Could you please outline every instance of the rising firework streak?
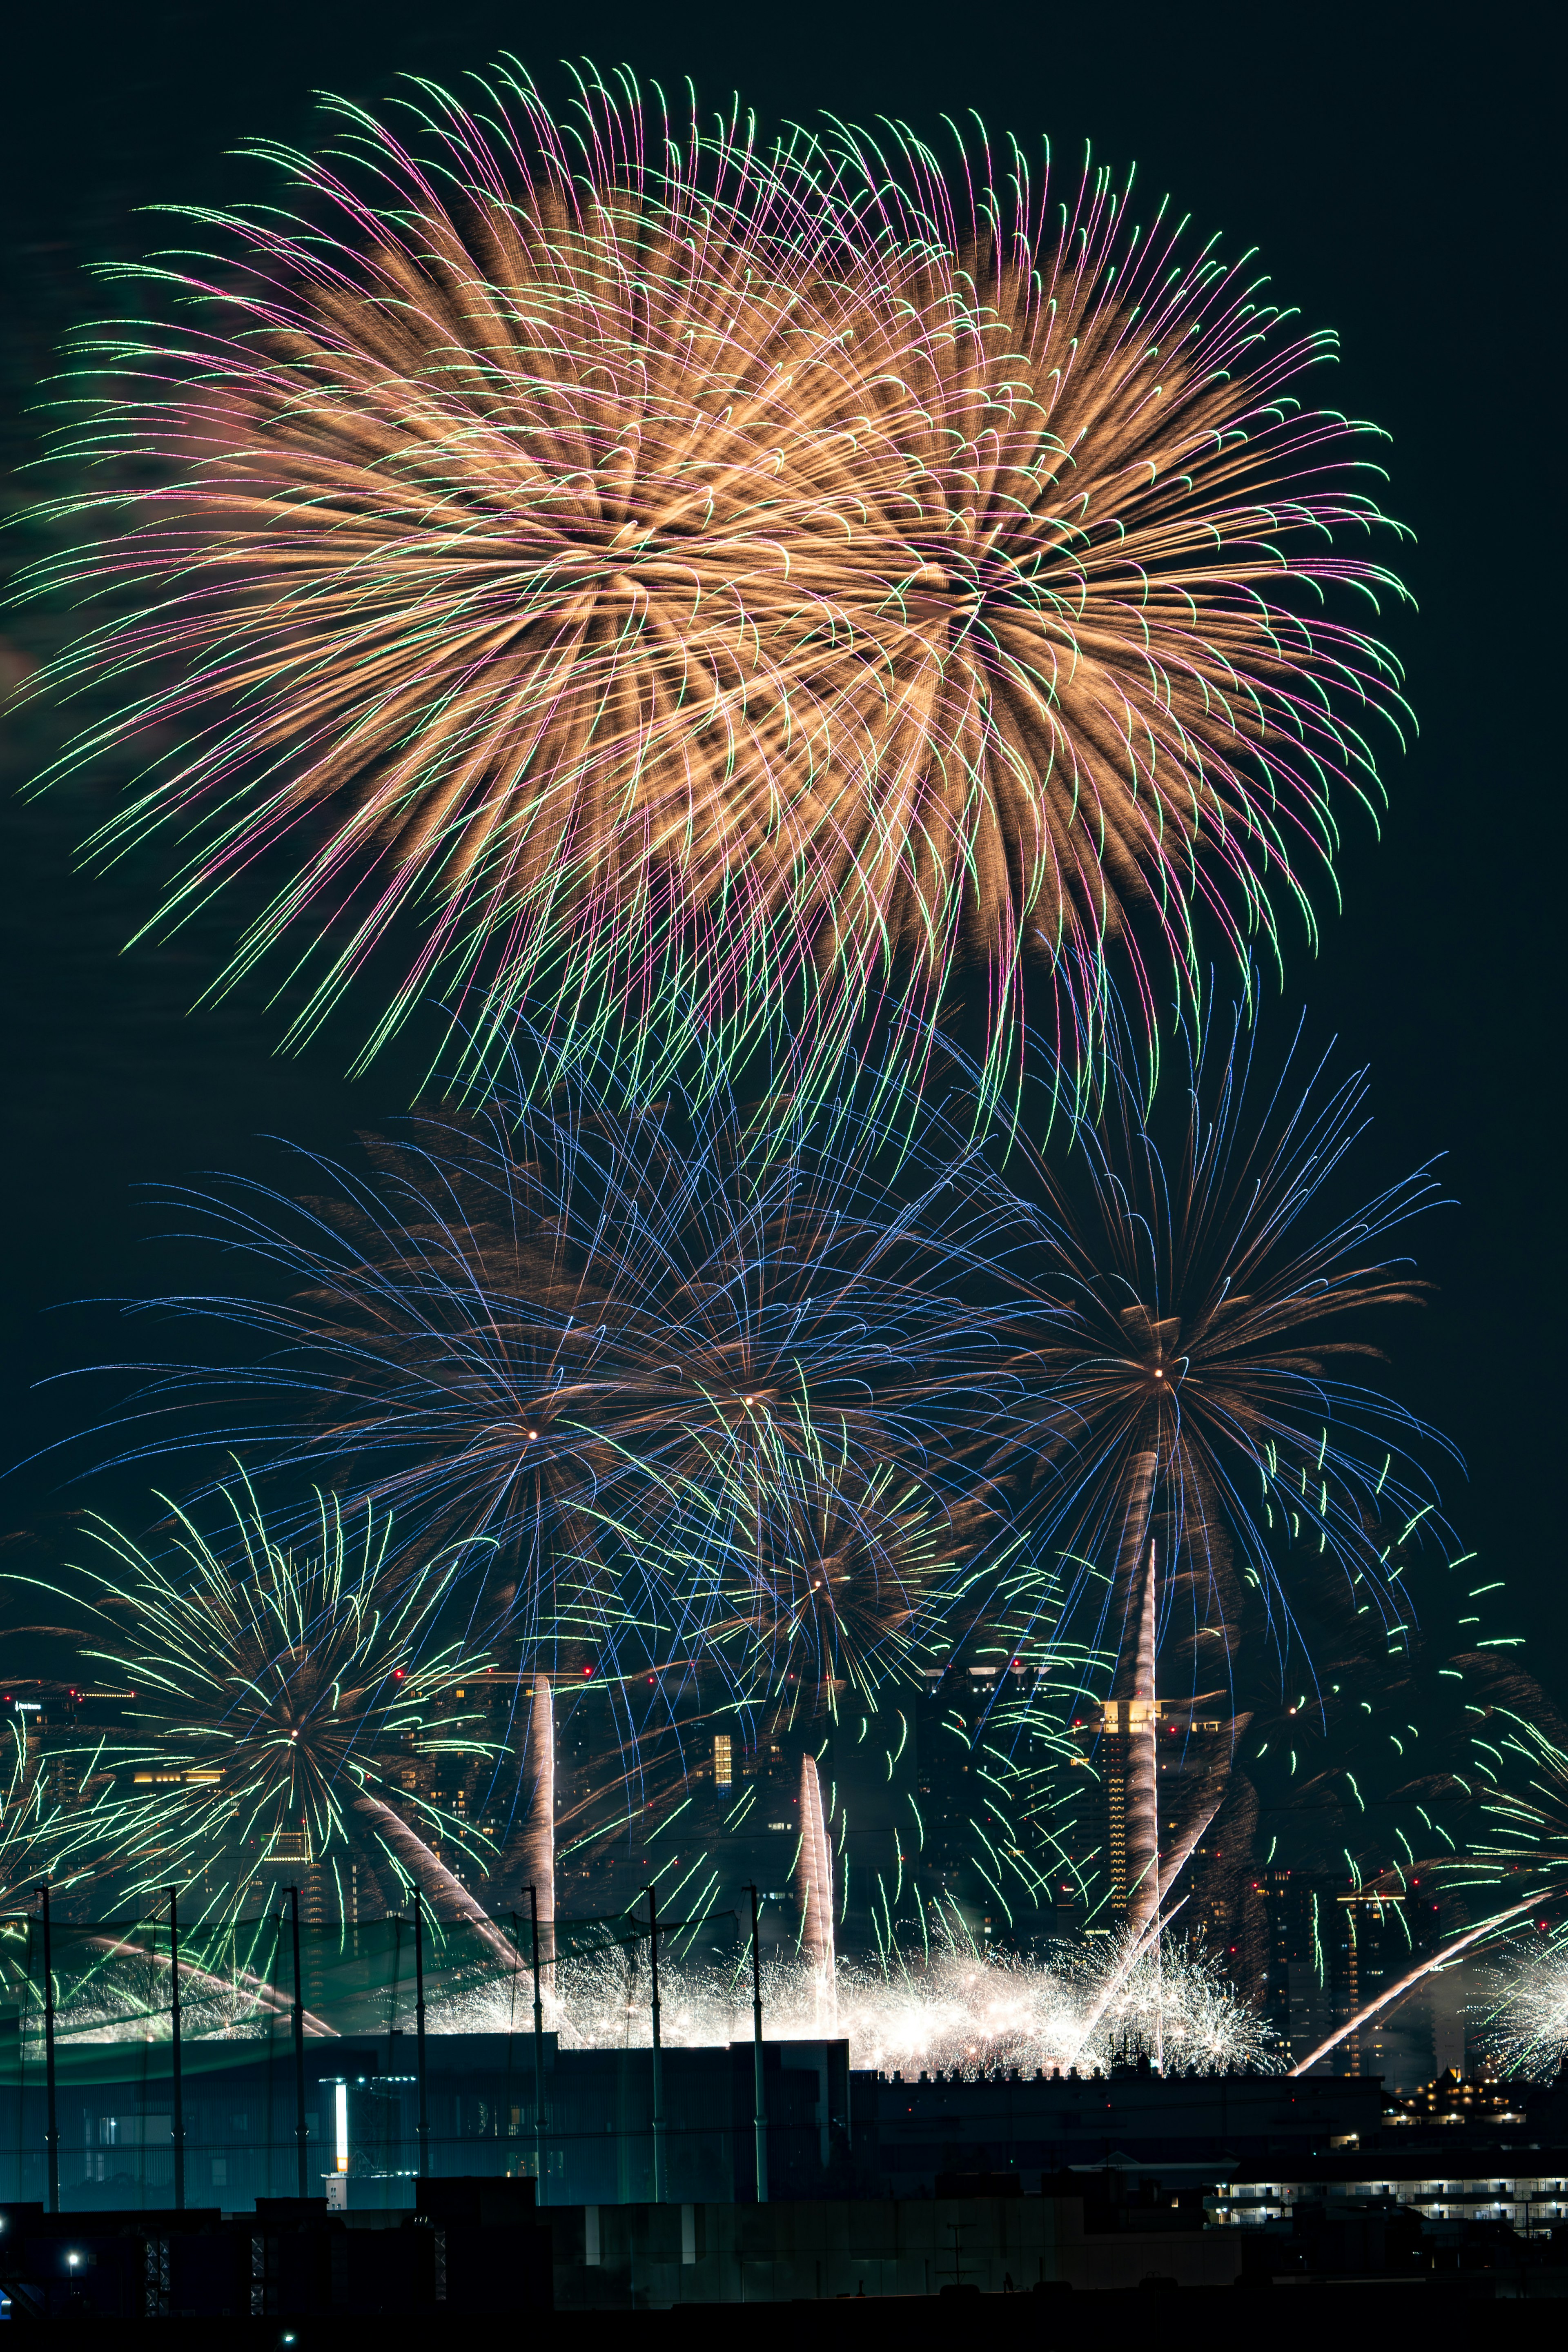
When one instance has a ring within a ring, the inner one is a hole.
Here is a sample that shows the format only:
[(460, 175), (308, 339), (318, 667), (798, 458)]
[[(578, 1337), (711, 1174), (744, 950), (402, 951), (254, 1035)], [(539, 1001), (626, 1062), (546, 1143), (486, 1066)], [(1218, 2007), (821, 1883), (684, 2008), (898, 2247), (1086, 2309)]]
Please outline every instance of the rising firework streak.
[(801, 1950), (816, 1988), (816, 2011), (820, 2031), (835, 2032), (837, 2027), (833, 1861), (816, 1759), (808, 1755), (802, 1759), (800, 1798), (800, 1847), (797, 1866), (797, 1898), (802, 1920)]
[(1394, 1982), (1290, 2068), (1291, 2075), (1302, 2075), (1341, 2044), (1420, 1983), (1427, 1975), (1461, 1957), (1464, 1953), (1536, 1905), (1540, 1895), (1531, 1895), (1501, 1910), (1436, 1951)]
[(489, 1906), (495, 1915), (529, 1910), (531, 1893), (540, 1928), (540, 1960), (547, 1967), (552, 1962), (556, 1890), (555, 1727), (553, 1694), (550, 1675), (542, 1672), (533, 1675), (524, 1747), (522, 1786), (515, 1825), (488, 1894)]

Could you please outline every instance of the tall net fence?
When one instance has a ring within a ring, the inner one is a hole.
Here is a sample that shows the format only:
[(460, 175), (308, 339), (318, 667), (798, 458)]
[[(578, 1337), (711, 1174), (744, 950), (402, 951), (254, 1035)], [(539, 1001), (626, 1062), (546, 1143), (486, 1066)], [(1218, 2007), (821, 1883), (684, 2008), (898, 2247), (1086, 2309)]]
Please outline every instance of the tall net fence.
[[(537, 1956), (530, 1916), (453, 1922), (397, 1916), (356, 1924), (295, 1921), (287, 1906), (246, 1921), (178, 1931), (178, 2032), (168, 1918), (50, 1924), (47, 1970), (38, 1914), (0, 1918), (0, 2200), (48, 2199), (50, 2052), (59, 2200), (65, 2209), (170, 2204), (179, 2171), (185, 2203), (237, 2209), (264, 2196), (340, 2196), (345, 2203), (405, 2202), (418, 2171), (565, 2175), (569, 2141), (605, 2132), (601, 2108), (612, 2116), (618, 2195), (652, 2193), (652, 1969), (647, 1920), (629, 1915), (541, 1924)], [(728, 1914), (659, 1924), (659, 1967), (693, 1969), (748, 1997), (747, 1927)], [(603, 2054), (605, 2084), (580, 2077), (571, 2099), (555, 2077), (567, 2015), (567, 2039)]]

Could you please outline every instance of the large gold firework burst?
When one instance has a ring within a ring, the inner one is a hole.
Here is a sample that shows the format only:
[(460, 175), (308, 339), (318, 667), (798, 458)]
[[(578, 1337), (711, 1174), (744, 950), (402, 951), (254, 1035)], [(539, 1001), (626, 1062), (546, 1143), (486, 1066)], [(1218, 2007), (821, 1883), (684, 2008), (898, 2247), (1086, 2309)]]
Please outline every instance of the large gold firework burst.
[(296, 932), (311, 984), (293, 1027), (304, 1034), (389, 937), (401, 956), (371, 1050), (435, 987), (448, 991), (482, 1042), (528, 997), (590, 1027), (634, 1010), (736, 1045), (778, 1023), (794, 990), (840, 1014), (892, 985), (931, 1003), (962, 958), (1005, 1004), (1034, 950), (1082, 1007), (1098, 994), (1106, 940), (1125, 935), (1144, 987), (1152, 951), (1195, 976), (1200, 905), (1239, 943), (1333, 845), (1332, 788), (1375, 781), (1367, 745), (1336, 712), (1392, 700), (1389, 660), (1369, 638), (1315, 614), (1323, 585), (1387, 579), (1331, 534), (1378, 520), (1353, 487), (1357, 430), (1284, 393), (1327, 339), (1288, 340), (1240, 271), (1133, 229), (1102, 174), (1055, 215), (1019, 169), (1006, 198), (982, 173), (966, 227), (917, 142), (887, 159), (853, 133), (760, 153), (736, 123), (676, 143), (647, 109), (587, 88), (573, 145), (526, 80), (504, 79), (489, 130), (433, 92), (419, 121), (427, 169), (385, 128), (354, 113), (350, 175), (290, 153), (301, 222), (224, 220), (246, 274), (174, 273), (207, 304), (211, 333), (136, 349), (154, 397), (93, 421), (113, 445), (172, 457), (174, 483), (131, 492), (129, 530), (64, 568), (136, 583), (142, 606), (68, 655), (56, 677), (177, 659), (110, 731), (183, 730), (100, 846), (173, 823), (195, 846), (163, 909), (181, 915), (268, 853), (283, 877), (245, 934), (230, 976)]

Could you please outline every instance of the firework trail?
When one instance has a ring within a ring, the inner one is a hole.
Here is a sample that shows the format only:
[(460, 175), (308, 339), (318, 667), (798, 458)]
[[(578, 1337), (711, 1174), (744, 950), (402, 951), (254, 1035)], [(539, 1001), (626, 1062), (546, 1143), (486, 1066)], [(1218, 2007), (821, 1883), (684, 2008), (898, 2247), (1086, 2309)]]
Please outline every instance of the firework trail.
[(1146, 1016), (1171, 966), (1196, 990), (1199, 923), (1278, 949), (1280, 903), (1310, 918), (1308, 878), (1331, 857), (1340, 799), (1377, 796), (1368, 716), (1399, 717), (1394, 665), (1373, 638), (1323, 613), (1325, 599), (1402, 593), (1363, 545), (1383, 520), (1366, 490), (1368, 428), (1300, 402), (1297, 383), (1335, 348), (1266, 302), (1253, 265), (1189, 243), (1163, 208), (1142, 225), (1102, 169), (1072, 183), (979, 148), (942, 172), (927, 145), (893, 126), (759, 144), (750, 118), (673, 123), (589, 70), (562, 121), (510, 66), (470, 114), (429, 83), (412, 84), (387, 123), (329, 100), (336, 143), (321, 160), (263, 143), (255, 152), (289, 183), (281, 205), (184, 220), (180, 248), (141, 271), (142, 307), (196, 319), (186, 331), (130, 321), (83, 340), (63, 454), (110, 470), (101, 488), (44, 510), (78, 542), (40, 567), (42, 593), (123, 600), (43, 680), (68, 696), (113, 679), (126, 698), (79, 735), (57, 773), (145, 746), (132, 801), (90, 845), (106, 860), (157, 833), (184, 850), (155, 921), (175, 925), (248, 876), (264, 890), (219, 988), (270, 960), (302, 986), (288, 1034), (303, 1040), (351, 987), (371, 1003), (366, 1058), (436, 990), (462, 1011), (479, 1073), (525, 999), (592, 1045), (616, 1034), (731, 1058), (804, 1020), (803, 1070), (830, 1076), (857, 1009), (887, 990), (932, 1003), (957, 958), (978, 967), (999, 1042), (1028, 956), (1053, 974), (1067, 1037), (1103, 1003), (1108, 944), (1124, 935)]
[(1467, 1710), (1482, 1717), (1483, 1727), (1472, 1732), (1468, 1772), (1451, 1777), (1469, 1801), (1470, 1822), (1461, 1852), (1437, 1855), (1428, 1865), (1451, 1885), (1468, 1889), (1516, 1890), (1533, 1882), (1542, 1896), (1559, 1896), (1568, 1891), (1568, 1749), (1535, 1721), (1503, 1705)]
[(1304, 2074), (1373, 2019), (1396, 2003), (1427, 1977), (1462, 1957), (1468, 1950), (1518, 1919), (1521, 1913), (1532, 1908), (1538, 1897), (1529, 1895), (1522, 1901), (1512, 1903), (1430, 1954), (1350, 2018), (1290, 2068), (1292, 2077)]
[(816, 2012), (822, 2032), (837, 2032), (834, 1879), (832, 1850), (826, 1821), (816, 1761), (808, 1755), (801, 1759), (800, 1848), (796, 1872), (798, 1906), (802, 1922), (800, 1944), (816, 1984)]
[[(1136, 1612), (1136, 1633), (1131, 1663), (1132, 1676), (1128, 1714), (1131, 1753), (1126, 1780), (1125, 1822), (1127, 1891), (1126, 1921), (1129, 1930), (1139, 1935), (1152, 1925), (1161, 1908), (1159, 1811), (1157, 1790), (1159, 1716), (1156, 1678), (1157, 1586), (1154, 1541), (1150, 1539), (1140, 1576), (1136, 1561), (1131, 1600)], [(1158, 1461), (1152, 1449), (1134, 1458), (1125, 1522), (1127, 1528), (1145, 1528)]]
[[(1082, 1654), (1058, 1634), (1051, 1601), (1061, 1580), (1026, 1554), (995, 1564), (982, 1559), (957, 1594), (945, 1623), (944, 1672), (926, 1685), (936, 1704), (920, 1738), (921, 1778), (934, 1769), (942, 1796), (938, 1803), (910, 1782), (894, 1799), (894, 1855), (886, 1863), (867, 1853), (861, 1866), (861, 1887), (871, 1898), (869, 1921), (880, 1962), (889, 1968), (925, 1912), (931, 1884), (976, 1901), (1013, 1932), (1036, 1933), (1050, 1925), (1053, 1906), (1063, 1899), (1093, 1911), (1101, 1895), (1082, 1808), (1095, 1788), (1072, 1724), (1073, 1699), (1086, 1676), (1100, 1676), (1104, 1662)], [(902, 1725), (888, 1722), (888, 1785), (896, 1783), (894, 1748), (901, 1756)], [(841, 1790), (837, 1803), (857, 1825)]]
[(0, 1726), (0, 1910), (16, 1910), (31, 1904), (40, 1882), (48, 1880), (53, 1893), (90, 1881), (100, 1867), (104, 1850), (112, 1846), (117, 1818), (112, 1791), (104, 1780), (104, 1748), (59, 1750), (29, 1733), (26, 1716), (16, 1712)]
[(192, 1924), (237, 1922), (279, 1865), (318, 1872), (339, 1918), (394, 1910), (405, 1887), (418, 1886), (439, 1914), (489, 1926), (444, 1853), (471, 1868), (485, 1858), (479, 1836), (428, 1789), (436, 1768), (481, 1761), (489, 1752), (478, 1715), (457, 1705), (453, 1693), (488, 1662), (433, 1637), (456, 1561), (426, 1560), (419, 1579), (396, 1579), (387, 1519), (320, 1496), (313, 1544), (283, 1546), (269, 1536), (251, 1490), (219, 1490), (230, 1524), (212, 1538), (178, 1509), (169, 1553), (155, 1559), (101, 1521), (91, 1529), (108, 1561), (69, 1570), (58, 1587), (83, 1617), (83, 1656), (124, 1676), (136, 1696), (124, 1734), (105, 1744), (105, 1760), (119, 1786), (96, 1865), (115, 1874), (126, 1903), (154, 1902), (172, 1881), (187, 1885)]
[[(1296, 1547), (1289, 1556), (1290, 1597), (1300, 1653), (1282, 1676), (1248, 1625), (1238, 1646), (1237, 1675), (1252, 1712), (1247, 1738), (1212, 1835), (1205, 1835), (1194, 1892), (1210, 1936), (1245, 1990), (1260, 1989), (1270, 1966), (1272, 1934), (1266, 1869), (1279, 1859), (1316, 1876), (1348, 1876), (1345, 1892), (1370, 1890), (1391, 1897), (1394, 1916), (1412, 1917), (1446, 1889), (1458, 1924), (1488, 1912), (1543, 1874), (1491, 1863), (1451, 1877), (1457, 1849), (1473, 1861), (1497, 1830), (1483, 1810), (1499, 1759), (1476, 1748), (1474, 1765), (1464, 1760), (1478, 1728), (1497, 1744), (1502, 1706), (1532, 1719), (1551, 1710), (1519, 1663), (1523, 1651), (1504, 1580), (1474, 1551), (1433, 1559), (1426, 1522), (1394, 1546), (1383, 1572), (1394, 1591), (1415, 1588), (1421, 1605), (1385, 1629), (1362, 1586), (1347, 1580), (1331, 1553)], [(1253, 1594), (1254, 1624), (1261, 1633), (1261, 1607)]]
[(533, 1675), (525, 1740), (521, 1781), (512, 1831), (488, 1892), (489, 1906), (496, 1915), (528, 1910), (530, 1893), (537, 1913), (541, 1964), (552, 1963), (556, 1875), (555, 1715), (552, 1686), (548, 1674)]
[[(470, 1605), (541, 1671), (591, 1668), (624, 1696), (650, 1670), (704, 1659), (722, 1666), (730, 1696), (750, 1706), (791, 1688), (808, 1713), (841, 1682), (873, 1689), (883, 1673), (908, 1673), (910, 1646), (939, 1611), (948, 1569), (990, 1533), (983, 1447), (1011, 1391), (990, 1318), (964, 1293), (994, 1192), (972, 1153), (905, 1160), (901, 1192), (883, 1181), (877, 1123), (846, 1112), (833, 1131), (807, 1130), (789, 1109), (749, 1122), (731, 1098), (618, 1115), (579, 1095), (552, 1111), (499, 1097), (475, 1118), (412, 1121), (401, 1140), (371, 1143), (368, 1172), (309, 1163), (332, 1193), (297, 1202), (252, 1185), (185, 1200), (204, 1233), (287, 1297), (229, 1295), (161, 1302), (253, 1335), (265, 1351), (249, 1370), (161, 1369), (147, 1403), (165, 1450), (171, 1411), (244, 1451), (257, 1474), (326, 1473), (342, 1492), (395, 1511), (406, 1538), (485, 1546), (467, 1583)], [(629, 1748), (642, 1737), (626, 1696), (617, 1719)]]

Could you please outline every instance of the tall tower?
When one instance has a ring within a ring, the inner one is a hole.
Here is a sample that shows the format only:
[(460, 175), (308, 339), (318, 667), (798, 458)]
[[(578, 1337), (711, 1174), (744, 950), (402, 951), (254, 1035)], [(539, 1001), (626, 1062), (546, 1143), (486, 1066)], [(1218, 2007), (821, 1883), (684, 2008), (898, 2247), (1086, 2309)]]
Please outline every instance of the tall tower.
[(817, 2023), (827, 2034), (837, 2033), (836, 1960), (832, 1857), (816, 1759), (808, 1754), (802, 1759), (800, 1809), (800, 1850), (797, 1866), (797, 1895), (803, 1916), (802, 1950), (813, 1969), (816, 1987)]

